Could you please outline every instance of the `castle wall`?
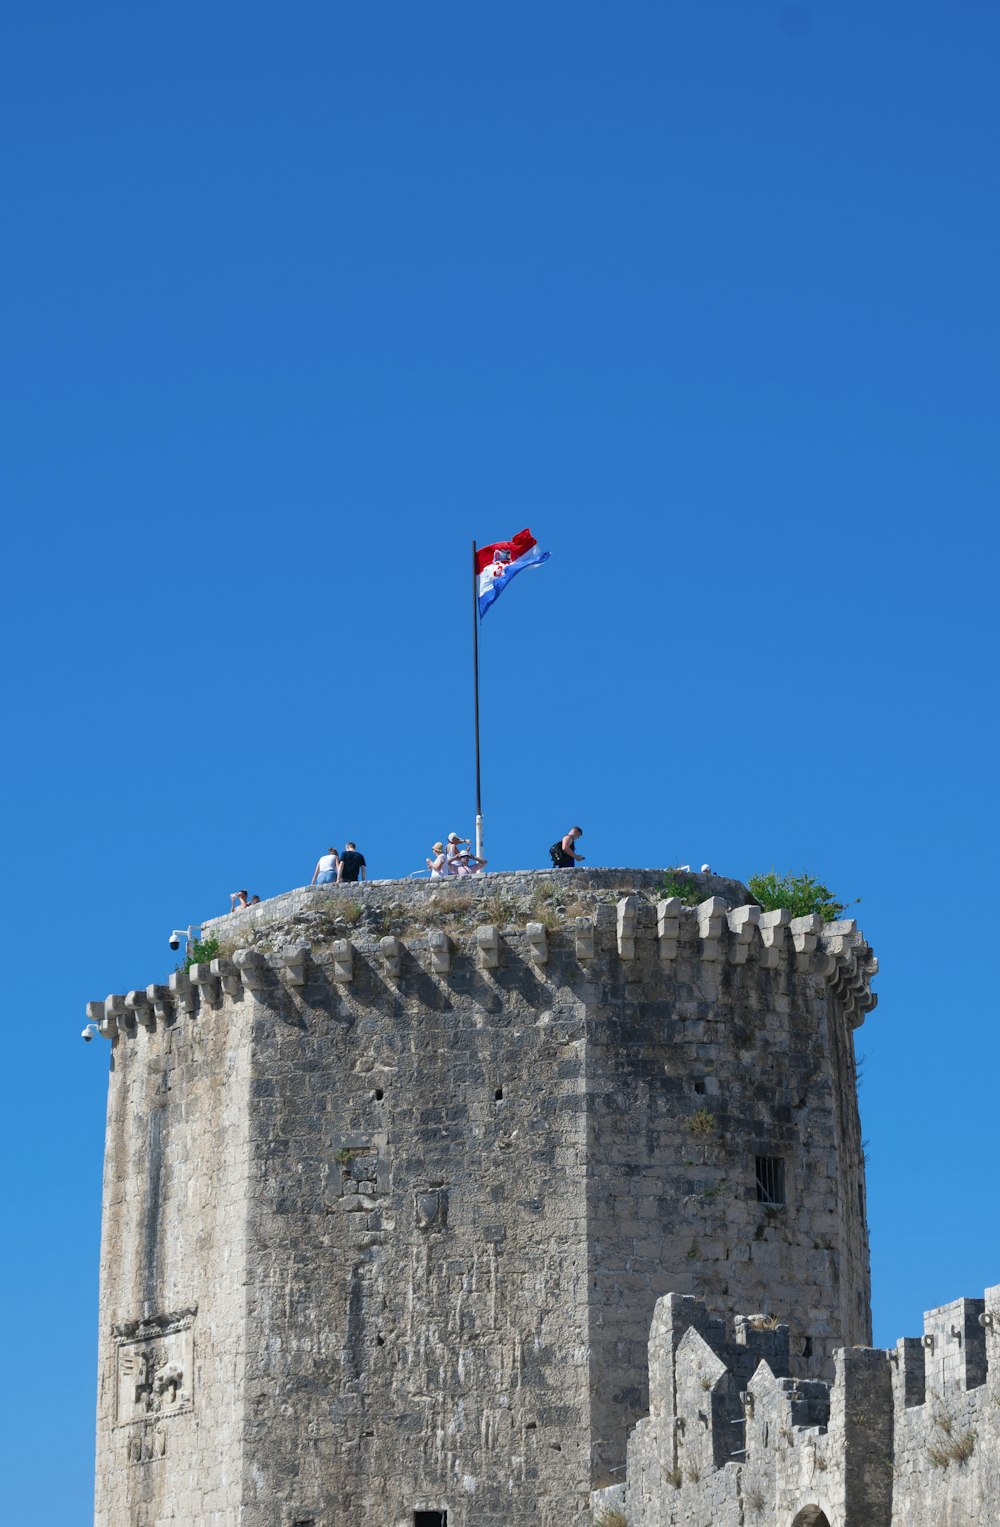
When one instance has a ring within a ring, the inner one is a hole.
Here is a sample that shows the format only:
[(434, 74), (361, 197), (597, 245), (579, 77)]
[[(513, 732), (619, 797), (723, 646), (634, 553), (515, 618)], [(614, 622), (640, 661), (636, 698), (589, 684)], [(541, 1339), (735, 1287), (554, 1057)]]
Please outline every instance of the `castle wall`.
[(155, 1527), (162, 1522), (182, 1521), (207, 1527), (237, 1527), (243, 1452), (244, 1281), (249, 1174), (249, 1026), (242, 1021), (222, 1022), (209, 1010), (183, 1012), (166, 988), (153, 988), (160, 1014), (142, 992), (109, 999), (101, 1022), (116, 1028), (109, 1083), (100, 1286), (99, 1382), (95, 1527)]
[(392, 972), (376, 950), (354, 948), (351, 979), (338, 981), (332, 956), (313, 950), (302, 986), (288, 992), (277, 980), (259, 991), (254, 1017), (252, 1152), (258, 1174), (250, 1212), (253, 1281), (248, 1336), (245, 1527), (266, 1527), (292, 1520), (411, 1525), (415, 1509), (446, 1510), (449, 1526), (522, 1520), (548, 1524), (580, 1520), (587, 1507), (590, 1434), (586, 1315), (584, 1024), (574, 1001), (542, 980), (513, 941), (498, 941), (499, 966), (485, 970), (454, 943), (431, 945), (413, 929)]
[(1000, 1287), (980, 1299), (962, 1299), (926, 1314), (923, 1337), (903, 1339), (893, 1351), (854, 1347), (836, 1352), (834, 1384), (788, 1376), (787, 1331), (754, 1331), (755, 1320), (738, 1322), (734, 1341), (700, 1301), (671, 1295), (659, 1300), (650, 1331), (650, 1413), (631, 1433), (625, 1484), (592, 1497), (599, 1515), (613, 1506), (624, 1511), (630, 1527), (818, 1527), (915, 1527), (994, 1527), (1000, 1519)]
[[(626, 1426), (647, 1404), (645, 1332), (658, 1294), (671, 1286), (711, 1293), (725, 1309), (756, 1307), (789, 1318), (796, 1371), (819, 1370), (834, 1344), (867, 1331), (868, 1288), (850, 1028), (869, 1006), (870, 953), (853, 928), (736, 906), (743, 888), (713, 879), (697, 911), (658, 896), (655, 872), (572, 871), (440, 885), (382, 885), (297, 894), (216, 925), (245, 946), (161, 987), (94, 1005), (92, 1014), (114, 1038), (102, 1279), (102, 1385), (98, 1491), (99, 1527), (240, 1522), (241, 1527), (326, 1527), (363, 1521), (411, 1527), (414, 1511), (447, 1511), (448, 1527), (586, 1523), (591, 1482), (623, 1477)], [(149, 1416), (114, 1420), (106, 1393), (126, 1323), (148, 1350)], [(784, 1163), (787, 1203), (762, 1207), (756, 1194), (755, 1154)], [(120, 1432), (164, 1437), (121, 1459)]]
[[(758, 925), (719, 908), (696, 915), (671, 909), (670, 956), (664, 958), (655, 905), (636, 896), (633, 907), (598, 909), (597, 936), (611, 954), (593, 970), (588, 1010), (588, 1209), (591, 1274), (591, 1363), (595, 1393), (595, 1473), (608, 1484), (624, 1455), (627, 1433), (648, 1407), (644, 1354), (656, 1299), (668, 1290), (705, 1297), (720, 1313), (757, 1308), (791, 1324), (793, 1373), (831, 1376), (833, 1349), (870, 1338), (870, 1298), (861, 1147), (851, 1030), (813, 950), (795, 950), (793, 933), (772, 967), (761, 963)], [(756, 1157), (781, 1161), (786, 1202), (770, 1207), (757, 1201)]]

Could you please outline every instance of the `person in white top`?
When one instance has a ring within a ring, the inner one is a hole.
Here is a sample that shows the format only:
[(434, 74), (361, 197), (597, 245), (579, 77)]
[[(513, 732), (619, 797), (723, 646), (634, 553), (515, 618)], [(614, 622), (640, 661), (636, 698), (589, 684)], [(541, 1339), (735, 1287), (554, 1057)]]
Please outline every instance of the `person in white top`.
[(322, 855), (317, 862), (310, 885), (332, 883), (336, 881), (339, 864), (339, 857), (336, 849), (331, 847), (326, 854)]
[(427, 858), (426, 862), (430, 873), (430, 878), (447, 878), (451, 872), (450, 865), (445, 852), (445, 845), (441, 842), (437, 842), (433, 845), (434, 859)]

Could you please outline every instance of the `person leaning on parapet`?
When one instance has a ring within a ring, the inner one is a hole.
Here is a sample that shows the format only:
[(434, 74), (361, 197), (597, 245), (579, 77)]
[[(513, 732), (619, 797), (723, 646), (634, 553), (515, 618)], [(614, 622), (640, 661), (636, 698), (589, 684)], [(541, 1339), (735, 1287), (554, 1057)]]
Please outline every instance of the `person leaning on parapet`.
[(360, 877), (362, 881), (366, 880), (366, 862), (363, 855), (357, 851), (354, 841), (348, 841), (345, 845), (345, 850), (340, 859), (340, 866), (337, 877), (339, 881), (347, 883), (356, 883)]
[(446, 852), (449, 873), (453, 875), (465, 875), (478, 873), (485, 868), (488, 862), (486, 858), (474, 855), (471, 850), (471, 839), (461, 837), (455, 832), (448, 834)]
[(235, 911), (237, 907), (241, 908), (246, 907), (249, 903), (249, 893), (245, 888), (236, 892), (230, 894), (231, 907), (230, 905), (230, 912)]
[(337, 850), (332, 846), (317, 862), (310, 885), (333, 883), (338, 879), (338, 872), (340, 860)]
[(578, 826), (573, 826), (562, 839), (553, 844), (549, 851), (554, 867), (573, 867), (576, 862), (583, 860), (585, 856), (576, 852), (574, 845), (582, 834), (582, 828)]

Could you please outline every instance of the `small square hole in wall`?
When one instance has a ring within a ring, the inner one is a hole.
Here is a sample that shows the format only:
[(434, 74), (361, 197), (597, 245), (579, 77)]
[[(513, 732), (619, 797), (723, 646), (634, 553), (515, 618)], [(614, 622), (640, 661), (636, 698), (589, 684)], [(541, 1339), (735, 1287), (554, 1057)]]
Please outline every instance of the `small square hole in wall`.
[(694, 1080), (693, 1089), (696, 1094), (703, 1095), (706, 1093), (706, 1087), (704, 1079)]
[(380, 1087), (375, 1089), (375, 1093), (374, 1095), (376, 1101), (382, 1101), (384, 1097), (384, 1090)]
[(494, 1098), (496, 1102), (502, 1101), (504, 1096), (503, 1086), (499, 1086), (495, 1088)]
[(413, 1511), (413, 1527), (447, 1527), (447, 1511), (438, 1511)]
[(755, 1156), (756, 1194), (757, 1201), (770, 1205), (784, 1205), (786, 1201), (785, 1190), (785, 1164), (782, 1158)]

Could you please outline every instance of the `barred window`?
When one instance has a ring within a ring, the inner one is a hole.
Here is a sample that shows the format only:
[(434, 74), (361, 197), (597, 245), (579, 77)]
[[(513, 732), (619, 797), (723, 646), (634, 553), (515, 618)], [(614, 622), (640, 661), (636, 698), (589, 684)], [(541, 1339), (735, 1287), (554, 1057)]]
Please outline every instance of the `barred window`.
[(762, 1156), (756, 1156), (755, 1160), (756, 1182), (756, 1193), (757, 1201), (769, 1205), (784, 1205), (786, 1201), (785, 1192), (785, 1165), (782, 1158)]

